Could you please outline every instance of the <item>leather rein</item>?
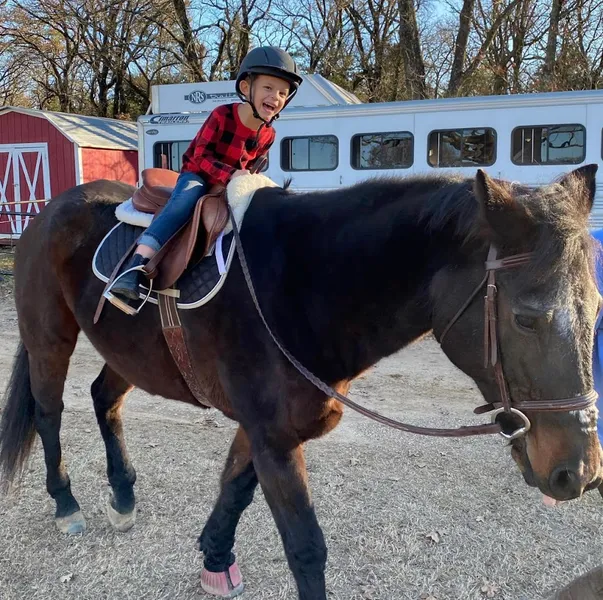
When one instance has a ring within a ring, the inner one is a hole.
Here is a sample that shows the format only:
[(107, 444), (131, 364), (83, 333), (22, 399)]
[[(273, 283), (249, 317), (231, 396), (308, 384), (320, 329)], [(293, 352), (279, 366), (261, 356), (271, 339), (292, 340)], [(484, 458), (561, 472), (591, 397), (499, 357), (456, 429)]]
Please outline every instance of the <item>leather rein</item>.
[[(466, 301), (446, 326), (439, 340), (440, 345), (448, 332), (472, 303), (482, 289), (486, 286), (484, 317), (484, 367), (492, 367), (499, 390), (500, 400), (475, 408), (474, 413), (479, 415), (492, 410), (491, 423), (449, 429), (424, 427), (404, 423), (385, 416), (362, 406), (337, 391), (310, 372), (287, 350), (273, 332), (266, 320), (258, 300), (245, 256), (237, 226), (229, 206), (236, 247), (245, 280), (256, 309), (268, 333), (281, 352), (297, 370), (302, 375), (316, 387), (328, 396), (336, 399), (349, 408), (375, 421), (399, 430), (422, 435), (441, 437), (462, 437), (498, 433), (510, 440), (518, 438), (526, 434), (531, 426), (530, 419), (521, 411), (569, 411), (585, 409), (593, 405), (598, 396), (594, 389), (582, 395), (568, 398), (545, 400), (511, 401), (499, 354), (497, 320), (497, 302), (496, 271), (525, 265), (531, 259), (532, 253), (517, 254), (501, 259), (496, 258), (497, 252), (495, 247), (491, 244), (485, 264), (485, 275)], [(499, 420), (500, 414), (505, 414), (516, 426), (511, 432), (506, 431)]]

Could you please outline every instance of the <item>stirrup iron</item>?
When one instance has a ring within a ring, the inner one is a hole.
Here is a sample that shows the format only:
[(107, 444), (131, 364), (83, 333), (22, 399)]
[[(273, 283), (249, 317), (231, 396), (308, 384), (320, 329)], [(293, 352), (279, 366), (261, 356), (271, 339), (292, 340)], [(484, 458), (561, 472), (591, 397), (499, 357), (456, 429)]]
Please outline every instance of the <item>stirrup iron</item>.
[(148, 292), (141, 303), (137, 308), (134, 308), (111, 292), (111, 289), (120, 278), (133, 271), (140, 271), (144, 272), (144, 267), (147, 265), (139, 265), (128, 269), (115, 278), (110, 288), (107, 289), (103, 295), (110, 303), (123, 312), (131, 316), (137, 315), (150, 298), (153, 288), (153, 279), (149, 279)]

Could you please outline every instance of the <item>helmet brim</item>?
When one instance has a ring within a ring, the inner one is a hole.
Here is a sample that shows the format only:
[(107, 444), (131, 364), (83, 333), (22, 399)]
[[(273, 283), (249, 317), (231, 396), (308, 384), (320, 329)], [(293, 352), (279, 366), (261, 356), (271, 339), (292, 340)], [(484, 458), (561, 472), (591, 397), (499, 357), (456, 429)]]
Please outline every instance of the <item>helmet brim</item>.
[(303, 81), (302, 77), (298, 75), (277, 67), (271, 66), (254, 66), (239, 74), (236, 83), (237, 92), (239, 92), (240, 83), (244, 78), (250, 74), (263, 74), (273, 76), (288, 82), (292, 88), (290, 94), (291, 95), (296, 92), (298, 87)]

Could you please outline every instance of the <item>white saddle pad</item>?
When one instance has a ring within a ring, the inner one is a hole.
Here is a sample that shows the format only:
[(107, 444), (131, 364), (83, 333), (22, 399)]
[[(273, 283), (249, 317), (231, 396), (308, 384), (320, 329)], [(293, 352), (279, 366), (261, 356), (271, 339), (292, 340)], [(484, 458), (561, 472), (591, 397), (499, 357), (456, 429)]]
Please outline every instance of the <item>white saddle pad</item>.
[(115, 212), (116, 218), (120, 221), (132, 225), (140, 227), (147, 228), (151, 223), (153, 216), (152, 214), (142, 212), (136, 209), (133, 204), (131, 198), (116, 206)]

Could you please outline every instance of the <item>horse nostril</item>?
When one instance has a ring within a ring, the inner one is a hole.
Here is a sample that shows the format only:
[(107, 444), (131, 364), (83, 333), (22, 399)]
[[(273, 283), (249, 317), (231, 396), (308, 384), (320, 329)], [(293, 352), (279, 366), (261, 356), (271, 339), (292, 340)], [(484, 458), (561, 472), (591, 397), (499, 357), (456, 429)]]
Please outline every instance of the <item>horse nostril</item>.
[(567, 500), (579, 496), (582, 491), (580, 480), (576, 472), (566, 467), (557, 467), (552, 473), (549, 480), (549, 486), (551, 491), (557, 499)]

